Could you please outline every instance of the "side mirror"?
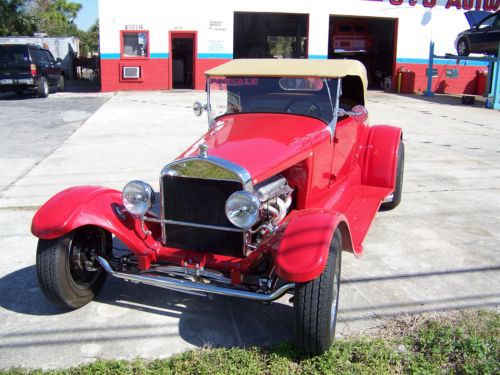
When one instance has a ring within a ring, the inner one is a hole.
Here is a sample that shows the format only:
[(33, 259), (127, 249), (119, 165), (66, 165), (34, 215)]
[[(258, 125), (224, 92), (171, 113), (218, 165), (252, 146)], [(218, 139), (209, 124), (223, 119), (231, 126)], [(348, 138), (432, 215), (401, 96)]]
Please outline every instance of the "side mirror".
[(56, 61), (57, 64), (62, 64), (63, 60), (61, 58), (57, 58)]
[(347, 116), (354, 117), (355, 120), (361, 123), (366, 121), (368, 118), (368, 112), (366, 108), (362, 105), (356, 105), (349, 111), (339, 108), (337, 114), (340, 117)]
[(353, 114), (352, 116), (359, 122), (365, 122), (368, 118), (368, 112), (366, 108), (362, 105), (357, 105), (353, 107), (351, 111)]
[(192, 107), (194, 115), (198, 117), (202, 115), (204, 110), (206, 109), (206, 106), (202, 105), (202, 103), (198, 101), (196, 101), (193, 103), (193, 107)]

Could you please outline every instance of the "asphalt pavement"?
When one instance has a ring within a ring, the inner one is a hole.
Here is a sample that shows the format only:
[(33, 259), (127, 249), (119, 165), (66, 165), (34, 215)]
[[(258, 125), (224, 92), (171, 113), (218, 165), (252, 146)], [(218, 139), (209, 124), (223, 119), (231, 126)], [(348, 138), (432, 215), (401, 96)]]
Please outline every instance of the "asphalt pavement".
[[(28, 232), (34, 210), (56, 192), (68, 186), (83, 184), (98, 184), (120, 189), (131, 179), (144, 179), (157, 188), (159, 173), (163, 166), (198, 138), (206, 129), (206, 119), (193, 117), (191, 106), (194, 100), (204, 100), (204, 92), (186, 91), (182, 92), (124, 92), (104, 98), (105, 104), (93, 110), (76, 106), (71, 110), (93, 112), (73, 133), (60, 130), (58, 141), (48, 145), (46, 151), (34, 155), (35, 164), (17, 175), (4, 177), (6, 168), (17, 168), (23, 157), (15, 158), (17, 150), (25, 146), (30, 159), (30, 142), (41, 142), (35, 149), (43, 149), (43, 140), (23, 136), (20, 143), (11, 126), (1, 125), (2, 137), (2, 176), (8, 183), (0, 195), (0, 367), (60, 368), (105, 358), (163, 358), (190, 348), (206, 345), (227, 346), (270, 345), (293, 339), (293, 310), (286, 297), (268, 306), (252, 302), (217, 297), (213, 299), (190, 296), (109, 278), (102, 292), (95, 301), (76, 311), (67, 312), (53, 306), (45, 299), (37, 285), (35, 266), (36, 239)], [(498, 308), (500, 301), (500, 254), (498, 250), (500, 233), (500, 113), (482, 108), (461, 106), (459, 98), (429, 98), (369, 92), (367, 103), (371, 124), (390, 124), (403, 127), (406, 146), (406, 158), (403, 201), (396, 210), (378, 214), (364, 243), (365, 254), (360, 260), (344, 252), (338, 326), (338, 335), (368, 331), (392, 316), (469, 308)], [(0, 101), (0, 117), (16, 105), (20, 102)], [(4, 161), (4, 148), (14, 155), (10, 161)], [(25, 101), (35, 113), (38, 102)]]
[(41, 99), (32, 94), (16, 95), (12, 93), (0, 93), (0, 171), (0, 192), (5, 190), (37, 164), (56, 149), (75, 131), (102, 105), (112, 96), (111, 94), (81, 93), (73, 93), (69, 92), (57, 93), (52, 92), (48, 98)]

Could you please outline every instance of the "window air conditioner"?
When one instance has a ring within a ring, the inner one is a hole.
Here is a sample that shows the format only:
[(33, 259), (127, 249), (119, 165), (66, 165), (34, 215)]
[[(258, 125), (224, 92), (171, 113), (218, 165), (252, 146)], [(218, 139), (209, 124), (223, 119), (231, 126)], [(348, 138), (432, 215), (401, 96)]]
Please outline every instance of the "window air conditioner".
[(128, 67), (123, 67), (123, 78), (126, 79), (136, 79), (140, 78), (140, 67), (136, 67), (126, 66)]

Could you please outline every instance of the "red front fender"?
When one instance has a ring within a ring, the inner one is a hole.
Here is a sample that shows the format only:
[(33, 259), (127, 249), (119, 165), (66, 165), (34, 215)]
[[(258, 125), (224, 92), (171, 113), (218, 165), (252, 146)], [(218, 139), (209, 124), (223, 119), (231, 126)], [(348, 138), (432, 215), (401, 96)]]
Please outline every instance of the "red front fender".
[(287, 221), (285, 229), (281, 234), (279, 244), (275, 250), (275, 259), (276, 271), (281, 278), (291, 282), (306, 282), (314, 279), (322, 273), (327, 261), (330, 246), (336, 227), (340, 229), (342, 237), (342, 250), (352, 250), (351, 239), (348, 225), (344, 215), (327, 210), (317, 209), (308, 209), (293, 212)]
[[(95, 186), (82, 186), (67, 189), (57, 194), (45, 203), (36, 213), (33, 219), (31, 230), (34, 235), (42, 239), (53, 239), (61, 236), (79, 227), (87, 225), (93, 225), (101, 227), (112, 233), (131, 250), (139, 256), (146, 256), (153, 262), (155, 258), (154, 248), (156, 243), (151, 236), (145, 236), (140, 226), (140, 222), (123, 210), (121, 192), (111, 189)], [(119, 216), (117, 211), (124, 212)], [(157, 229), (149, 227), (150, 230)]]

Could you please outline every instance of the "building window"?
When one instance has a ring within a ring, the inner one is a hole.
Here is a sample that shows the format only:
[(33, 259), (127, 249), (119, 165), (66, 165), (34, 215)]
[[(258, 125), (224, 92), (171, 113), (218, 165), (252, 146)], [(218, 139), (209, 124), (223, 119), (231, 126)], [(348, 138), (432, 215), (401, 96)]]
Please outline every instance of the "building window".
[(459, 73), (458, 69), (446, 69), (446, 78), (451, 78), (449, 79), (458, 78), (459, 74)]
[(122, 32), (122, 41), (123, 49), (122, 53), (123, 57), (130, 58), (143, 58), (148, 57), (148, 32)]

